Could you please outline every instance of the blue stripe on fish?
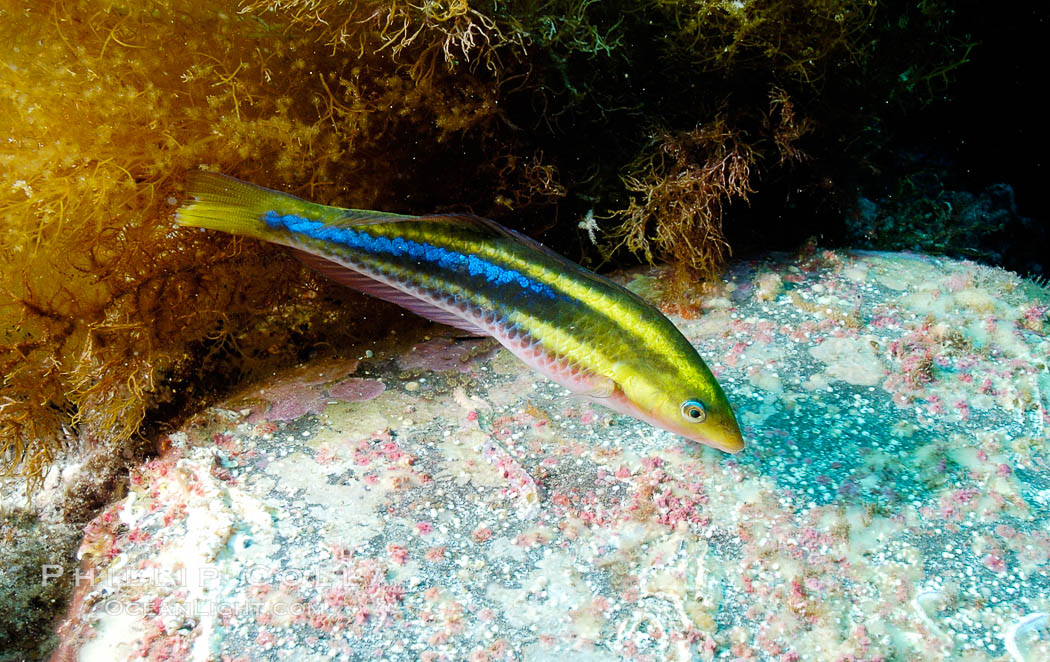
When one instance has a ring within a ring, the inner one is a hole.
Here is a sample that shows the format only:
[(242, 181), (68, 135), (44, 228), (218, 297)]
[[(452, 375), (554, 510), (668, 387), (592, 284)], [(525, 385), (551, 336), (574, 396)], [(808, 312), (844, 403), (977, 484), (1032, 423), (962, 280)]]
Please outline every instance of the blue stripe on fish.
[(504, 268), (473, 255), (467, 255), (429, 244), (401, 238), (375, 237), (361, 230), (329, 226), (324, 223), (293, 215), (281, 215), (274, 211), (267, 211), (262, 218), (269, 227), (307, 236), (315, 239), (339, 244), (368, 253), (396, 257), (406, 256), (435, 264), (443, 269), (467, 274), (473, 277), (483, 276), (488, 282), (497, 285), (517, 283), (521, 288), (551, 299), (557, 299), (558, 295), (546, 284), (529, 278), (516, 270)]

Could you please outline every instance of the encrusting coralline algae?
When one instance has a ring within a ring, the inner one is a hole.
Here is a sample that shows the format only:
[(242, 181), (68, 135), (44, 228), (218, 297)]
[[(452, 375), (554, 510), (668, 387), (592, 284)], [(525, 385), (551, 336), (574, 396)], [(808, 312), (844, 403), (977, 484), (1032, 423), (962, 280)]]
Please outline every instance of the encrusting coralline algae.
[[(701, 350), (736, 401), (748, 448), (732, 458), (584, 404), (530, 373), (506, 352), (461, 352), (449, 337), (390, 339), (352, 363), (320, 363), (240, 394), (172, 436), (170, 451), (133, 472), (132, 493), (93, 521), (80, 551), (95, 580), (81, 582), (76, 609), (61, 630), (67, 650), (103, 650), (153, 659), (228, 655), (259, 659), (383, 656), (391, 660), (611, 659), (888, 660), (906, 658), (1035, 662), (1050, 653), (1046, 629), (1050, 504), (1045, 444), (1050, 417), (1046, 293), (1004, 272), (950, 260), (879, 254), (819, 252), (796, 261), (777, 257), (741, 265), (705, 301), (701, 318), (674, 320)], [(282, 404), (269, 398), (296, 383), (329, 395), (348, 379), (377, 380), (386, 388), (370, 399), (328, 400), (294, 418), (272, 419)], [(633, 275), (631, 287), (651, 297), (658, 273)], [(758, 296), (771, 273), (783, 283), (776, 296)]]

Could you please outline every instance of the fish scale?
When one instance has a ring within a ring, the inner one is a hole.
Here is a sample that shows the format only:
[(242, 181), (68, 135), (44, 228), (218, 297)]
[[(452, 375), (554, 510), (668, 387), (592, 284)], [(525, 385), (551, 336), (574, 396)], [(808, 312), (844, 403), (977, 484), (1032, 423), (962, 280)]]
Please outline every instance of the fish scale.
[(188, 186), (194, 198), (177, 211), (178, 224), (228, 232), (288, 246), (309, 266), (345, 285), (402, 306), (425, 317), (481, 335), (490, 335), (531, 367), (587, 399), (708, 445), (734, 453), (744, 447), (739, 429), (725, 394), (695, 349), (664, 315), (625, 288), (568, 260), (528, 238), (486, 219), (467, 215), (412, 216), (321, 205), (214, 173), (193, 173)]
[[(544, 373), (548, 373), (558, 357), (565, 357), (574, 364), (592, 364), (585, 374), (610, 366), (612, 362), (585, 333), (591, 325), (574, 323), (572, 318), (578, 318), (577, 302), (546, 283), (526, 276), (516, 269), (499, 264), (496, 260), (506, 260), (507, 250), (501, 256), (490, 250), (483, 259), (474, 254), (464, 254), (453, 233), (436, 231), (444, 224), (457, 225), (463, 220), (446, 217), (426, 217), (419, 223), (403, 221), (392, 224), (375, 224), (356, 229), (336, 228), (291, 215), (281, 217), (271, 214), (263, 218), (271, 228), (285, 230), (301, 238), (303, 248), (315, 255), (323, 249), (357, 271), (365, 271), (393, 286), (448, 312), (460, 312), (487, 334), (507, 344), (513, 327), (530, 334), (527, 346), (515, 345), (512, 349), (534, 353), (532, 344), (537, 342), (551, 355), (551, 360), (542, 359)], [(545, 343), (529, 332), (542, 318), (559, 324), (565, 341), (555, 344), (552, 333), (542, 334), (552, 342)], [(605, 344), (627, 342), (622, 329), (613, 327), (606, 331)], [(468, 304), (468, 310), (456, 311), (456, 305), (443, 300), (446, 293)], [(390, 238), (392, 231), (408, 234), (412, 239), (401, 236)], [(549, 306), (550, 302), (560, 300), (561, 308)], [(514, 247), (513, 237), (501, 238)], [(545, 273), (556, 274), (552, 268)]]

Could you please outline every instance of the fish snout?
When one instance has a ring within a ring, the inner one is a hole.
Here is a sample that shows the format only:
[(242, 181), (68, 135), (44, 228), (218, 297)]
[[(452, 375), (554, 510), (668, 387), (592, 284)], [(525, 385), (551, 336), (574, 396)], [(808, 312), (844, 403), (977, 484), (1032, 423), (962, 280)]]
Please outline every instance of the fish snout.
[(745, 443), (736, 420), (730, 412), (727, 417), (711, 421), (702, 430), (698, 430), (696, 436), (688, 435), (700, 443), (710, 446), (728, 453), (734, 454), (744, 449)]

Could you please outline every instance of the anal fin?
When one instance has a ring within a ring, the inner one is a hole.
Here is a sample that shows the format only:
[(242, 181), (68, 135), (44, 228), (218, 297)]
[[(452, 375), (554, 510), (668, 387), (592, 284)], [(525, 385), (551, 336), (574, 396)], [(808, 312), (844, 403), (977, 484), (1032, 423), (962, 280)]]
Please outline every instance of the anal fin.
[(401, 289), (339, 263), (300, 249), (291, 249), (299, 260), (319, 273), (332, 280), (353, 289), (397, 305), (432, 321), (457, 328), (477, 337), (489, 337), (491, 334), (463, 317)]

